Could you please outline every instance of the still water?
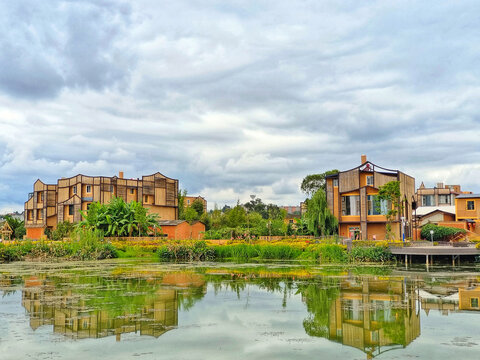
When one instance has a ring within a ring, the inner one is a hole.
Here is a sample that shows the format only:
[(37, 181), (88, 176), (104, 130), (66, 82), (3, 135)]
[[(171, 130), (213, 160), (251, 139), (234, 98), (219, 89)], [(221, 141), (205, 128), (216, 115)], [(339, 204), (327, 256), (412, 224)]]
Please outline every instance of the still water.
[(455, 359), (480, 359), (480, 275), (475, 268), (434, 268), (427, 272), (422, 268), (409, 269), (374, 267), (355, 268), (308, 266), (296, 263), (238, 265), (234, 264), (165, 264), (142, 261), (115, 260), (106, 262), (30, 263), (0, 264), (0, 359), (324, 359)]

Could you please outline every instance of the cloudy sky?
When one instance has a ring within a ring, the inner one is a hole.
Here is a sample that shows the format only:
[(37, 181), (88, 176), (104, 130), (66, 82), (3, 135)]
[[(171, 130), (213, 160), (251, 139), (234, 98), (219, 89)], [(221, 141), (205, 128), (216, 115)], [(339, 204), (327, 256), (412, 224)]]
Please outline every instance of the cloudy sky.
[(480, 192), (480, 33), (479, 1), (311, 1), (139, 0), (41, 1), (3, 0), (0, 7), (0, 211), (21, 210), (36, 178), (52, 184), (60, 177), (82, 174), (113, 176), (121, 170), (131, 179), (158, 171), (177, 179), (190, 194), (206, 196), (210, 206), (249, 201), (250, 193), (280, 205), (296, 204), (304, 198), (298, 187), (303, 176), (335, 168), (343, 170), (359, 165), (361, 153), (380, 166), (400, 169), (431, 187), (435, 182), (460, 183), (465, 190)]

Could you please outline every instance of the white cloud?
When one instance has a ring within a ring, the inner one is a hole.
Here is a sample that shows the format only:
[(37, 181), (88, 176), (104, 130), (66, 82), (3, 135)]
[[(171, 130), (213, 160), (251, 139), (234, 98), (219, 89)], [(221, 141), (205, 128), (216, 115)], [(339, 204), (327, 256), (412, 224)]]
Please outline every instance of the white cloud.
[(37, 177), (47, 182), (78, 173), (111, 175), (123, 170), (129, 178), (158, 171), (175, 178), (191, 193), (205, 195), (210, 204), (234, 204), (236, 200), (247, 201), (252, 193), (271, 203), (296, 204), (304, 198), (298, 187), (303, 176), (335, 168), (346, 169), (358, 165), (361, 152), (381, 166), (400, 169), (416, 177), (416, 181), (460, 183), (465, 190), (480, 192), (478, 172), (480, 149), (477, 142), (480, 134), (478, 47), (477, 43), (479, 3), (472, 1), (439, 4), (430, 1), (404, 4), (391, 1), (368, 2), (305, 1), (294, 6), (289, 1), (263, 1), (232, 3), (217, 1), (178, 1), (160, 4), (154, 1), (65, 2), (58, 0), (41, 7), (34, 1), (8, 1), (0, 6), (0, 67), (7, 70), (0, 77), (0, 185), (10, 190), (0, 192), (0, 207), (23, 204)]

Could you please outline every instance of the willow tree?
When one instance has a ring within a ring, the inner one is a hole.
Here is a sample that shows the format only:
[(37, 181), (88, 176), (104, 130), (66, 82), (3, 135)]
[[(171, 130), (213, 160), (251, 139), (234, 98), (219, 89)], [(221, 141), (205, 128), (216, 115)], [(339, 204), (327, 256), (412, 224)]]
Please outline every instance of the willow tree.
[(332, 235), (337, 233), (338, 221), (328, 208), (327, 200), (325, 193), (322, 189), (318, 189), (311, 198), (307, 200), (307, 211), (305, 215), (307, 223), (308, 230), (314, 233), (315, 236), (319, 236)]
[(336, 169), (333, 169), (320, 174), (312, 174), (308, 175), (303, 179), (300, 187), (301, 191), (305, 193), (308, 196), (313, 195), (318, 189), (322, 189), (326, 192), (326, 176), (336, 174), (340, 171)]

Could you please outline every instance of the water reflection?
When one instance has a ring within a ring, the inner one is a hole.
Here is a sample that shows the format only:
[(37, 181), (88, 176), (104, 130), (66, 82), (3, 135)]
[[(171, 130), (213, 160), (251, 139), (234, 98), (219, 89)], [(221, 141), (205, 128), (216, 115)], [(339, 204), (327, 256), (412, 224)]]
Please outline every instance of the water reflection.
[[(249, 288), (258, 293), (271, 294), (279, 310), (288, 310), (289, 302), (296, 301), (304, 310), (295, 320), (310, 337), (326, 339), (362, 351), (367, 359), (406, 347), (421, 336), (421, 318), (429, 315), (431, 311), (445, 315), (463, 312), (479, 314), (480, 285), (476, 275), (458, 276), (427, 274), (407, 274), (390, 270), (372, 275), (362, 275), (342, 269), (333, 274), (325, 274), (317, 269), (284, 267), (280, 268), (259, 267), (249, 268), (188, 268), (184, 270), (166, 270), (164, 265), (163, 269), (127, 268), (115, 267), (101, 274), (92, 270), (72, 271), (31, 272), (21, 276), (0, 274), (0, 290), (3, 296), (21, 290), (21, 303), (26, 312), (30, 327), (34, 330), (46, 325), (52, 326), (53, 332), (74, 339), (114, 337), (120, 342), (122, 334), (133, 333), (157, 338), (165, 333), (185, 324), (179, 324), (179, 312), (193, 310), (209, 294), (208, 307), (200, 311), (215, 311), (216, 306), (226, 308), (232, 319), (242, 314), (222, 303), (222, 293), (235, 294), (238, 299), (247, 299), (243, 311), (249, 311)], [(271, 317), (272, 313), (265, 313), (265, 318)], [(200, 314), (208, 317), (209, 313)]]
[(195, 300), (203, 297), (206, 288), (203, 276), (189, 273), (166, 274), (161, 278), (133, 278), (73, 277), (69, 279), (32, 276), (25, 279), (22, 294), (22, 305), (29, 315), (31, 328), (35, 330), (42, 325), (53, 325), (53, 332), (77, 339), (115, 336), (119, 342), (122, 334), (129, 333), (158, 337), (168, 331), (177, 327), (179, 302), (185, 309), (193, 306)]
[(391, 277), (386, 279), (381, 279), (369, 277), (353, 277), (351, 278), (330, 280), (329, 284), (313, 285), (307, 285), (301, 289), (304, 299), (311, 314), (304, 322), (305, 331), (312, 336), (318, 336), (360, 349), (370, 358), (397, 347), (404, 347), (409, 344), (420, 335), (420, 314), (417, 307), (415, 282), (409, 282), (404, 278)]

